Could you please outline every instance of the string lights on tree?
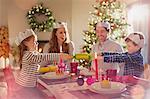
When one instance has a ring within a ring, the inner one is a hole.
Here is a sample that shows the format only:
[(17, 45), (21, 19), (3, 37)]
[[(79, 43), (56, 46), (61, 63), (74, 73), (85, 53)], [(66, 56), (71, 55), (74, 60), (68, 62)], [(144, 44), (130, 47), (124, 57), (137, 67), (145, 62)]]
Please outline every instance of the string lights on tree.
[[(83, 47), (82, 48), (82, 52), (90, 53), (91, 51), (92, 45), (96, 43), (97, 41), (95, 30), (94, 31), (96, 23), (100, 21), (108, 21), (110, 23), (111, 27), (111, 33), (109, 35), (110, 38), (115, 40), (115, 41), (120, 43), (123, 47), (124, 45), (125, 47), (124, 38), (127, 34), (127, 27), (130, 25), (127, 22), (126, 17), (126, 13), (125, 8), (126, 10), (126, 5), (122, 2), (114, 0), (96, 0), (96, 4), (94, 6), (93, 4), (94, 11), (92, 12), (90, 12), (90, 16), (88, 24), (88, 29), (83, 32), (84, 37), (83, 39), (85, 43)], [(81, 64), (84, 65), (85, 61), (82, 60)], [(88, 62), (87, 62), (85, 63), (90, 63)], [(89, 64), (88, 66), (90, 66)]]

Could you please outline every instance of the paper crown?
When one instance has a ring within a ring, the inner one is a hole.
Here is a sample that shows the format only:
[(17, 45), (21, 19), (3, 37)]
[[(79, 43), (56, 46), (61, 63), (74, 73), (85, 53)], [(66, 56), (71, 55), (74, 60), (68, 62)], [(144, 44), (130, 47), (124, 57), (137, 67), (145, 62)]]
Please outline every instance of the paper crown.
[(67, 23), (63, 22), (58, 22), (54, 24), (53, 28), (56, 28), (67, 27)]
[(127, 39), (129, 39), (135, 43), (140, 47), (142, 48), (144, 45), (144, 38), (145, 38), (143, 34), (140, 32), (136, 32), (129, 34), (125, 39), (129, 38)]
[(110, 28), (110, 23), (106, 21), (104, 21), (96, 23), (100, 25), (97, 26), (102, 27), (103, 27), (107, 29), (108, 31)]
[(36, 36), (34, 35), (36, 35), (34, 31), (31, 29), (26, 29), (25, 32), (19, 32), (16, 38), (15, 42), (17, 46), (19, 46), (23, 40), (27, 38), (32, 35)]

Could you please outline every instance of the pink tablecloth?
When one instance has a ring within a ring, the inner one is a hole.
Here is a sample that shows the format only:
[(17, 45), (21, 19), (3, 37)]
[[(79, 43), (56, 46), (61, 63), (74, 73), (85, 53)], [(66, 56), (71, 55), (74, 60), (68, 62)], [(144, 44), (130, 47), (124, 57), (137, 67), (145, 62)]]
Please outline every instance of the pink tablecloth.
[[(101, 94), (95, 93), (89, 90), (90, 89), (80, 90), (68, 90), (60, 93), (58, 92), (57, 94), (57, 90), (59, 91), (60, 90), (62, 89), (57, 89), (56, 90), (55, 89), (56, 93), (54, 91), (54, 93), (56, 97), (56, 99), (128, 99), (132, 98), (128, 96), (130, 96), (130, 90), (133, 85), (139, 84), (143, 86), (144, 86), (145, 90), (146, 89), (150, 87), (150, 82), (146, 80), (139, 78), (131, 76), (119, 76), (115, 77), (114, 81), (123, 83), (127, 84), (127, 90), (124, 91), (124, 92), (116, 94), (111, 95)], [(74, 84), (76, 80), (67, 79), (55, 80), (47, 79), (49, 80), (41, 78), (42, 81), (49, 86), (54, 85), (54, 87), (56, 83), (56, 85), (65, 83), (68, 84), (66, 83), (70, 83), (74, 82)]]

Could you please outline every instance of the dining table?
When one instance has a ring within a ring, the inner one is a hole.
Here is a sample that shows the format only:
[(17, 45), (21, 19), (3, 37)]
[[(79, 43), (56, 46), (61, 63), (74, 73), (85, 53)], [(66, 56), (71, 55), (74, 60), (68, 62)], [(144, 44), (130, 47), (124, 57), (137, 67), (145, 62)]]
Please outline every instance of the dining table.
[[(113, 90), (109, 92), (103, 93), (105, 92), (96, 92), (91, 90), (92, 83), (90, 86), (86, 81), (88, 77), (89, 76), (84, 76), (84, 81), (83, 85), (79, 85), (77, 82), (78, 77), (79, 77), (78, 75), (74, 75), (68, 74), (68, 76), (66, 77), (61, 78), (57, 79), (45, 78), (41, 76), (44, 74), (40, 74), (38, 79), (38, 83), (44, 87), (48, 92), (49, 96), (54, 97), (56, 98), (54, 99), (135, 99), (137, 98), (133, 98), (131, 90), (136, 85), (140, 85), (144, 90), (144, 94), (149, 88), (150, 90), (150, 81), (149, 81), (145, 79), (133, 76), (116, 76), (112, 78), (115, 78), (111, 81), (109, 82), (115, 82), (116, 84), (119, 83), (125, 85), (125, 88), (122, 90), (116, 93), (113, 93)], [(96, 81), (92, 84), (96, 83), (100, 83), (100, 81)], [(142, 93), (141, 93), (137, 95), (142, 95)], [(95, 77), (95, 75), (91, 76), (94, 77)]]

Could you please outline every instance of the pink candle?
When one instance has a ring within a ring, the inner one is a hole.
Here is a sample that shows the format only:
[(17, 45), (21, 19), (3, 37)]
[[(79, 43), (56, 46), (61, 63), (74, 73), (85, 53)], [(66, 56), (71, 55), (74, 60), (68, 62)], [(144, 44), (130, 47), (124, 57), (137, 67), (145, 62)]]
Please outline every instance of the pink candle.
[(96, 79), (98, 82), (98, 62), (97, 57), (97, 53), (95, 51), (95, 60), (94, 58), (95, 66), (95, 73)]

